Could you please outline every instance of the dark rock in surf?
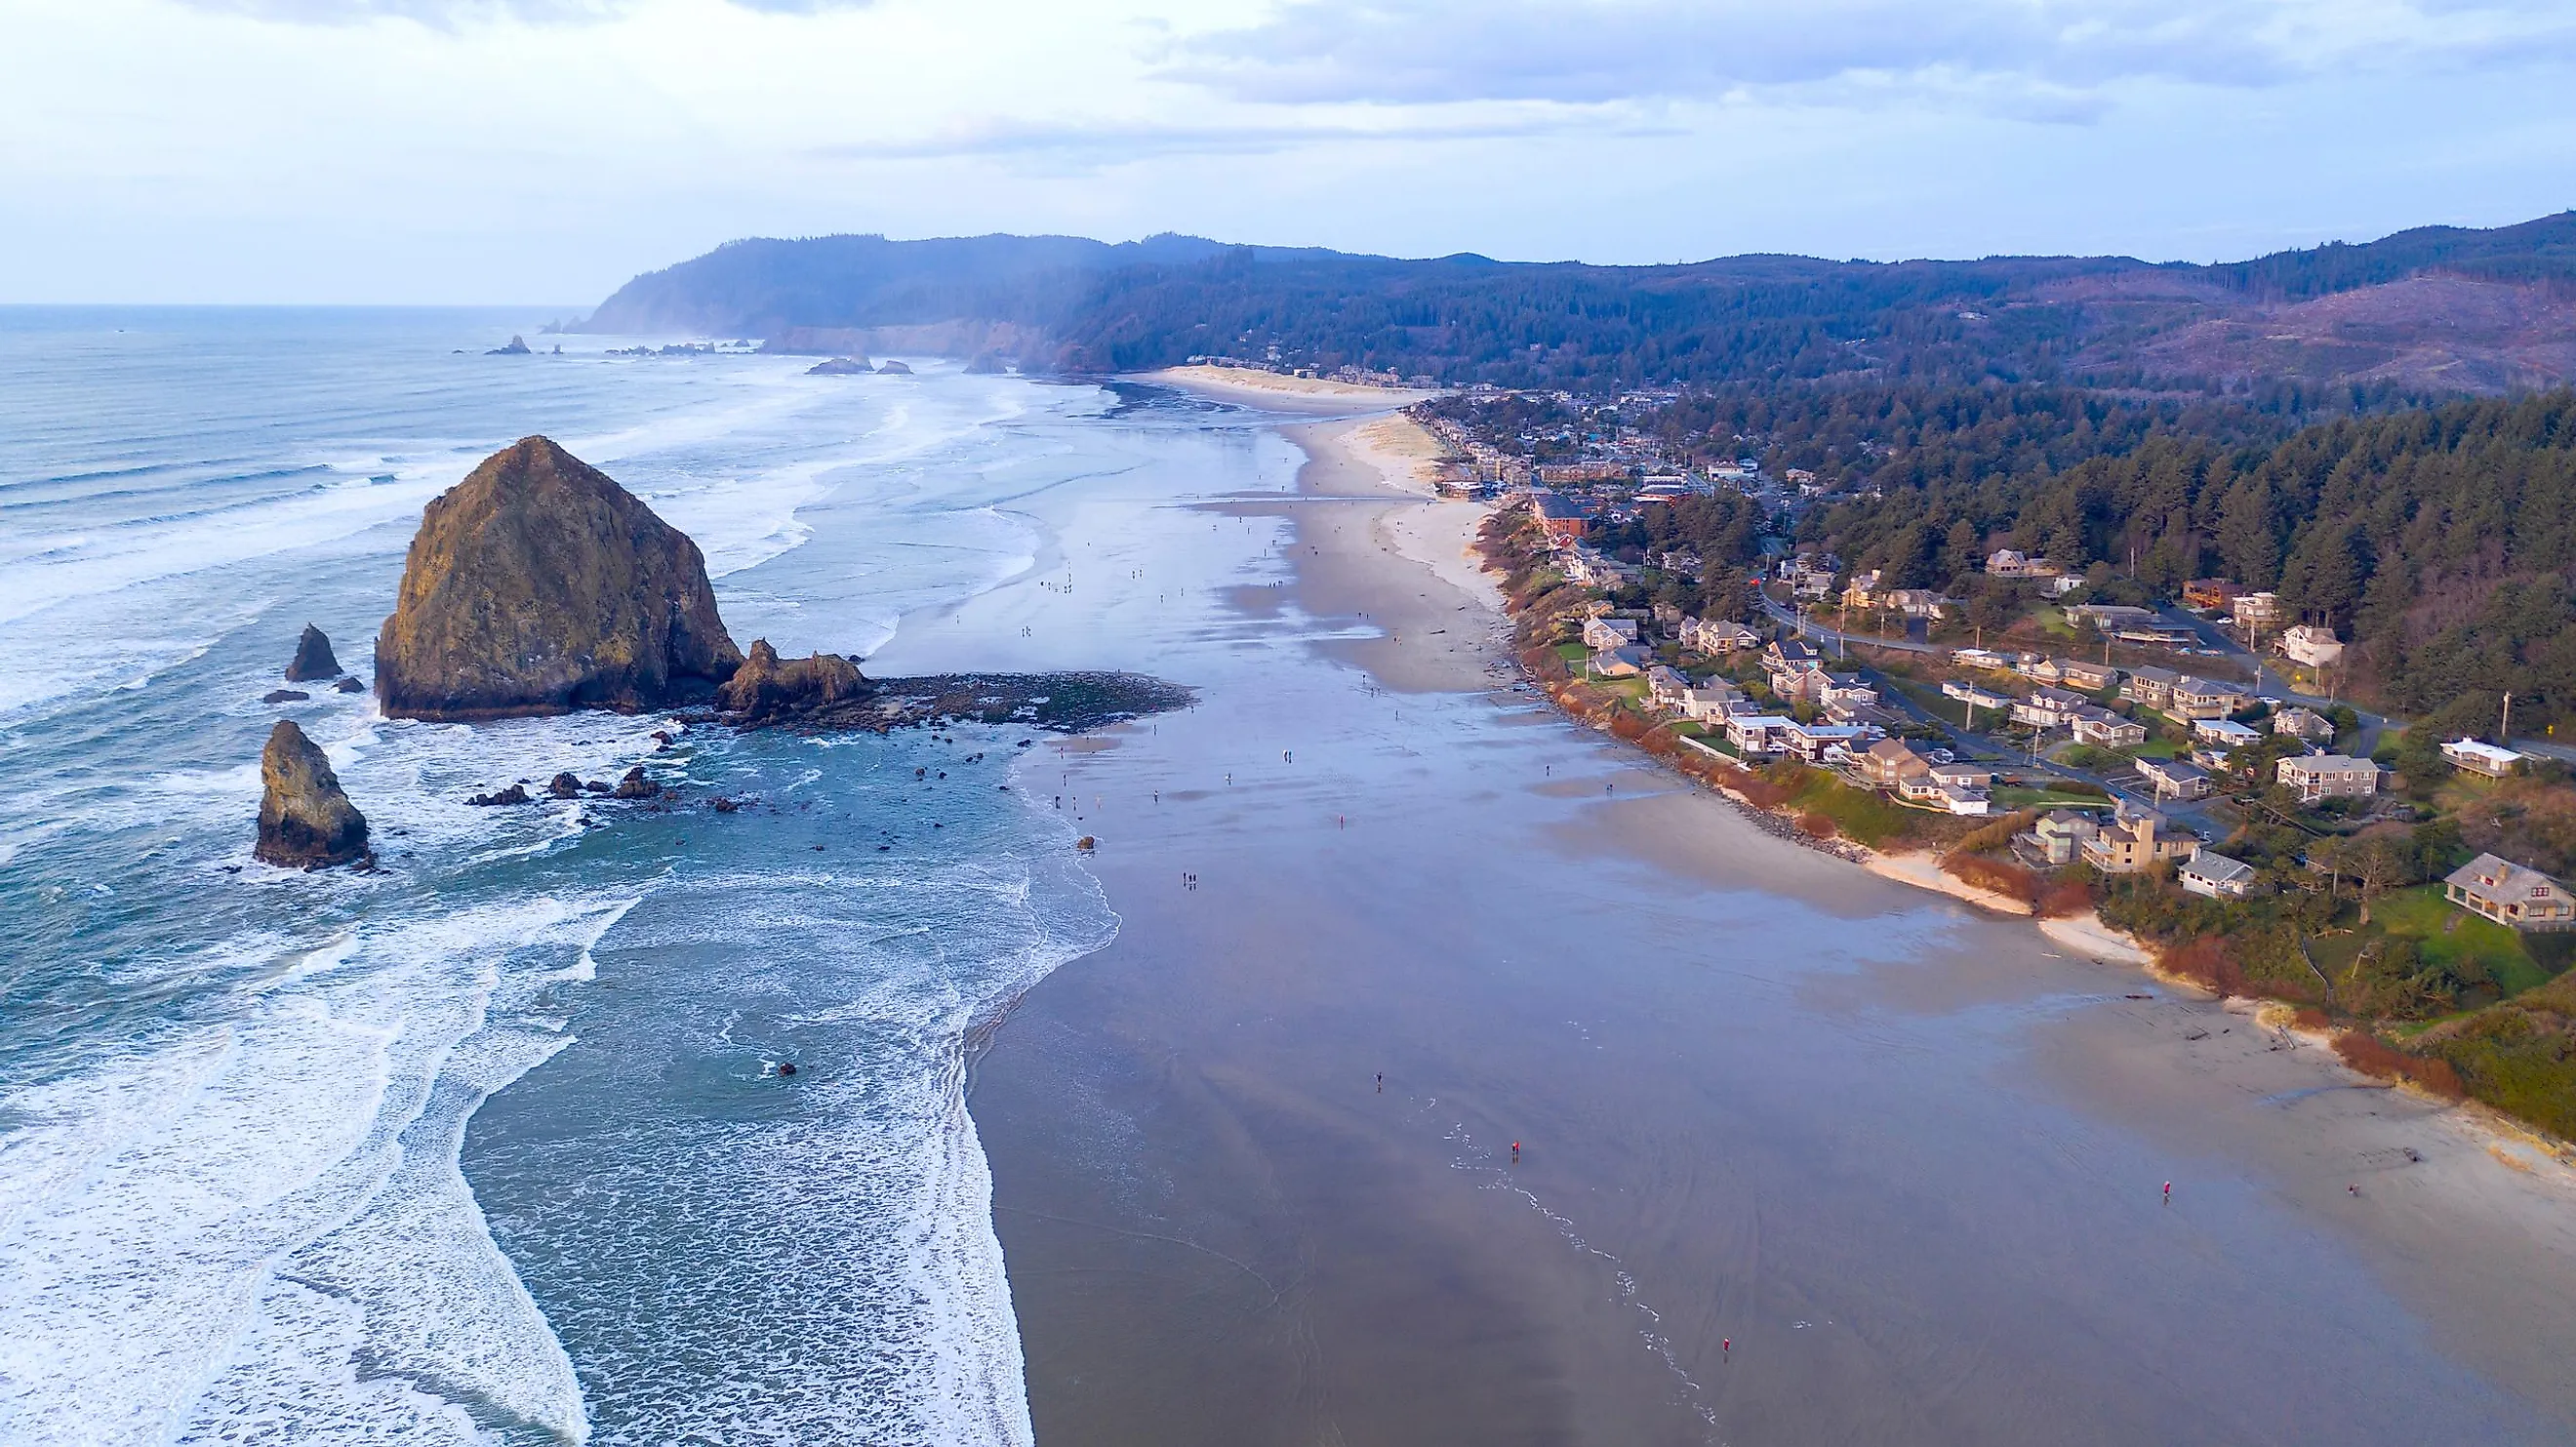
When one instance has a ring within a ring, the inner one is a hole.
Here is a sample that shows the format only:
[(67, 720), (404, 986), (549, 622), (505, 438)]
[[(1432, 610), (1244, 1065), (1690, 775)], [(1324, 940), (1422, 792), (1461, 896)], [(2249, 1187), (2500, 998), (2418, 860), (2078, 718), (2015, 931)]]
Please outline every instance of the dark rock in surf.
[(718, 694), (719, 706), (745, 724), (761, 724), (816, 714), (867, 695), (869, 685), (853, 660), (835, 654), (817, 653), (805, 659), (782, 660), (766, 639), (755, 641), (743, 663)]
[(290, 682), (318, 681), (331, 679), (342, 672), (326, 635), (314, 625), (308, 624), (301, 634), (295, 655), (285, 671), (284, 678)]
[(335, 691), (345, 694), (353, 694), (365, 692), (366, 685), (354, 676), (343, 676), (334, 685)]
[(816, 376), (839, 376), (870, 375), (876, 370), (864, 356), (851, 357), (838, 357), (825, 360), (808, 369), (806, 374)]
[(507, 346), (488, 350), (485, 355), (525, 356), (533, 353), (520, 335), (513, 335)]
[(567, 771), (558, 773), (546, 786), (546, 792), (552, 797), (558, 799), (579, 798), (584, 791), (582, 781), (575, 775)]
[(288, 689), (276, 689), (262, 696), (262, 702), (271, 705), (286, 703), (308, 701), (310, 697), (309, 693)]
[(908, 365), (898, 360), (889, 359), (876, 368), (877, 375), (913, 375), (913, 370)]
[(664, 791), (661, 785), (647, 777), (642, 766), (638, 765), (630, 769), (615, 788), (613, 796), (620, 799), (639, 800), (658, 798)]
[(523, 784), (514, 783), (501, 790), (470, 796), (466, 802), (470, 805), (481, 807), (523, 805), (534, 801)]
[(376, 689), (389, 716), (444, 720), (484, 719), (598, 707), (630, 712), (705, 699), (739, 667), (742, 658), (720, 619), (699, 548), (618, 484), (544, 437), (530, 437), (490, 457), (456, 487), (429, 504), (409, 552), (395, 610), (384, 625), (377, 648)]
[(350, 803), (323, 753), (293, 721), (280, 721), (273, 729), (261, 756), (263, 798), (259, 813), (255, 858), (274, 865), (312, 869), (358, 861), (369, 857), (367, 825), (361, 813)]

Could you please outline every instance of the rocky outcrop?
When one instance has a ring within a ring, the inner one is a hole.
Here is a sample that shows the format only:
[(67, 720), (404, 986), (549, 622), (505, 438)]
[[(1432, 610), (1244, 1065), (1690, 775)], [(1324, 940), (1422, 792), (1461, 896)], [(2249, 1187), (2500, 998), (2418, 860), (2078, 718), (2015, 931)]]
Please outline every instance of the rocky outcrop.
[(352, 862), (368, 857), (368, 829), (362, 814), (349, 802), (324, 754), (293, 721), (281, 721), (274, 727), (261, 757), (263, 798), (258, 817), (257, 858), (270, 864), (311, 869)]
[(342, 672), (326, 635), (314, 625), (308, 623), (300, 637), (296, 653), (283, 675), (288, 682), (322, 681), (334, 678)]
[(500, 790), (472, 795), (466, 801), (469, 806), (486, 807), (522, 805), (533, 801), (524, 783), (514, 783)]
[(822, 376), (870, 375), (875, 370), (864, 356), (831, 358), (817, 364), (807, 370), (807, 375)]
[(287, 689), (276, 689), (262, 696), (262, 702), (271, 705), (295, 702), (309, 701), (311, 695), (302, 691)]
[(804, 659), (782, 660), (765, 639), (755, 641), (745, 661), (718, 695), (720, 707), (747, 723), (773, 722), (819, 713), (867, 694), (867, 682), (852, 659), (821, 652)]
[(376, 688), (388, 715), (451, 721), (555, 713), (588, 707), (632, 711), (704, 699), (734, 674), (742, 657), (722, 625), (698, 547), (612, 480), (544, 437), (530, 437), (492, 456), (428, 507), (409, 552), (394, 614), (383, 625), (376, 652)]
[(531, 354), (531, 350), (524, 341), (523, 336), (513, 335), (506, 346), (489, 350), (485, 355), (507, 355), (518, 356)]
[(630, 768), (615, 788), (613, 797), (626, 800), (644, 800), (658, 798), (664, 793), (663, 786), (649, 778), (640, 764)]
[(914, 370), (902, 361), (889, 359), (876, 368), (878, 375), (912, 375)]
[(976, 353), (964, 369), (967, 375), (999, 375), (1007, 373), (1008, 368), (1002, 357), (990, 351)]
[(345, 694), (362, 693), (366, 691), (366, 685), (354, 676), (346, 676), (339, 679), (333, 686), (335, 691)]

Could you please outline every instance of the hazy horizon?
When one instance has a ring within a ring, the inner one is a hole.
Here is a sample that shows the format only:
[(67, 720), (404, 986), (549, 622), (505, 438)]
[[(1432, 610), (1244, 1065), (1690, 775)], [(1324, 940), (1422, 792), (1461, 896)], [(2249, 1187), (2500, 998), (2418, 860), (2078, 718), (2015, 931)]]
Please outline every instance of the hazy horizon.
[(0, 113), (18, 144), (0, 152), (0, 302), (499, 304), (593, 305), (627, 279), (750, 235), (1054, 233), (1120, 240), (1161, 232), (1392, 255), (1654, 264), (1756, 252), (1882, 259), (2066, 253), (2212, 262), (2438, 224), (2490, 227), (2557, 212), (2576, 200), (2576, 15), (2538, 0), (2104, 0), (2067, 6), (1976, 0), (1934, 11), (1885, 0), (1366, 5), (1334, 0), (1120, 0), (1076, 9), (1003, 0), (21, 0), (0, 66)]

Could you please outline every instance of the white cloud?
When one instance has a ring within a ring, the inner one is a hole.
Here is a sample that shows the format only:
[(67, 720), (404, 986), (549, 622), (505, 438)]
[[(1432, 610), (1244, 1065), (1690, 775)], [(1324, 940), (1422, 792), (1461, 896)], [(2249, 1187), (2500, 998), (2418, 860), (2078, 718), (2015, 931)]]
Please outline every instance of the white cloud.
[(1258, 24), (1173, 45), (1169, 70), (1246, 100), (1299, 103), (1343, 101), (1428, 104), (1504, 99), (1590, 102), (1771, 92), (1799, 99), (1877, 104), (1892, 92), (2004, 110), (2087, 112), (2081, 98), (2121, 82), (2152, 80), (2259, 87), (2360, 66), (2472, 64), (2565, 55), (2576, 42), (2576, 13), (2559, 0), (1794, 0), (1426, 0), (1413, 4), (1288, 0)]
[[(606, 23), (631, 14), (645, 0), (177, 0), (182, 4), (204, 11), (293, 24), (352, 25), (387, 19), (405, 19), (444, 29), (516, 23), (537, 25)], [(723, 0), (745, 10), (791, 14), (805, 14), (869, 5), (875, 0)]]

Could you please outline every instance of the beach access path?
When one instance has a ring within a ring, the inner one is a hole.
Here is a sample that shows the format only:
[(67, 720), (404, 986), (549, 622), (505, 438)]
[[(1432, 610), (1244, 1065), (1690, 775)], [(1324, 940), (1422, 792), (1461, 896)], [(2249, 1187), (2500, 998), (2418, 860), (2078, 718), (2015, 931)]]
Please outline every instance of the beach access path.
[[(2371, 1084), (2223, 1006), (2065, 948), (2033, 928), (1770, 838), (1722, 801), (1514, 691), (1494, 599), (1440, 568), (1476, 509), (1419, 497), (1400, 449), (1357, 439), (1364, 419), (1289, 431), (1306, 455), (1294, 493), (1248, 488), (1176, 504), (1227, 536), (1270, 540), (1206, 611), (1173, 610), (1140, 644), (1204, 690), (1196, 709), (1035, 751), (1029, 781), (1073, 802), (1121, 936), (1031, 990), (975, 1063), (970, 1106), (988, 1154), (1039, 1441), (1049, 1443), (1906, 1441), (1927, 1443), (2568, 1441), (2576, 1402), (2557, 1344), (2576, 1339), (2576, 1207), (2563, 1169), (2457, 1126), (2454, 1112)], [(1088, 525), (1105, 537), (1137, 526), (1106, 507)]]

